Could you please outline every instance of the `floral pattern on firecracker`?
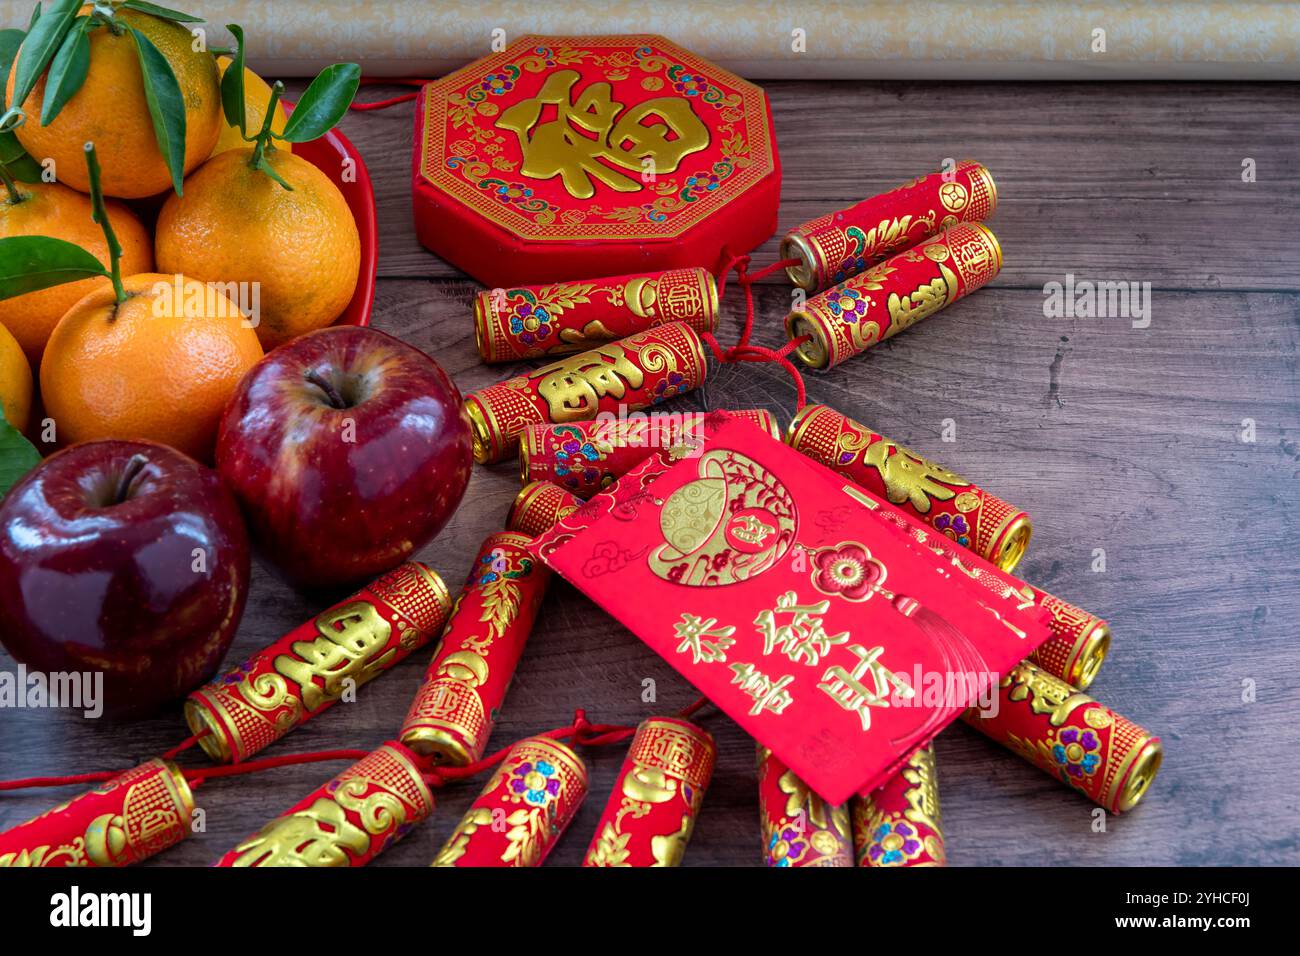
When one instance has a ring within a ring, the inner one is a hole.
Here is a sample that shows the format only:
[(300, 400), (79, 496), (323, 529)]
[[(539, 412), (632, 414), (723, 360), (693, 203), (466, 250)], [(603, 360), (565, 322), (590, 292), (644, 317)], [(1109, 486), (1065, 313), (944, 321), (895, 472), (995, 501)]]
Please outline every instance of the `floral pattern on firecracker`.
[(592, 441), (579, 428), (565, 427), (556, 430), (556, 436), (559, 440), (555, 453), (556, 460), (555, 473), (564, 485), (573, 488), (589, 488), (599, 484), (604, 484), (607, 477), (597, 465), (605, 456), (608, 447), (607, 443)]
[(596, 283), (571, 282), (546, 286), (536, 290), (523, 288), (504, 290), (503, 310), (508, 319), (509, 333), (525, 346), (544, 350), (559, 344), (555, 320), (573, 307), (590, 303)]

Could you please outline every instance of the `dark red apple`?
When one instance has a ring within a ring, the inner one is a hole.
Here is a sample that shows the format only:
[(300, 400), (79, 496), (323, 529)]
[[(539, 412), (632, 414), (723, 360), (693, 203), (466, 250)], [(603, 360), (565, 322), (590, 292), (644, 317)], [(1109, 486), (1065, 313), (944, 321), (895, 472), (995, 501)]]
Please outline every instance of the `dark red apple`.
[(166, 445), (141, 441), (96, 441), (74, 445), (45, 460), (10, 489), (0, 504), (0, 639), (15, 658), (37, 672), (103, 672), (104, 712), (115, 717), (143, 716), (212, 677), (236, 632), (247, 596), (250, 544), (236, 503), (215, 472)]
[(217, 438), (217, 469), (241, 504), (258, 548), (290, 581), (304, 588), (320, 589), (363, 582), (402, 562), (439, 533), (458, 505), (468, 484), (472, 461), (469, 423), (458, 391), (440, 367), (421, 351), (377, 330), (343, 325), (309, 333), (274, 349), (245, 375), (226, 409)]

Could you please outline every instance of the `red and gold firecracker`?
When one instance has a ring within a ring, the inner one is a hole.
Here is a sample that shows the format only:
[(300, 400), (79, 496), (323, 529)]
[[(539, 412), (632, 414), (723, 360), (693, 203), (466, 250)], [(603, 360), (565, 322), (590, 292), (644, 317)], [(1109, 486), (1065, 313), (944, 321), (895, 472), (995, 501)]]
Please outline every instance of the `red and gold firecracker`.
[(860, 273), (895, 252), (917, 244), (961, 222), (980, 222), (990, 217), (996, 208), (997, 190), (989, 170), (975, 161), (963, 160), (949, 173), (940, 172), (921, 177), (890, 191), (813, 220), (794, 229), (782, 239), (780, 255), (784, 259), (797, 258), (797, 264), (787, 267), (787, 274), (798, 287), (817, 293)]
[(787, 433), (790, 446), (848, 478), (933, 528), (936, 532), (1010, 572), (1022, 559), (1033, 531), (1029, 515), (937, 463), (923, 457), (825, 405), (808, 405), (796, 416)]
[(856, 864), (862, 867), (933, 867), (946, 865), (934, 751), (931, 744), (918, 749), (888, 782), (868, 795), (855, 796), (852, 801), (852, 818)]
[(683, 857), (714, 768), (717, 750), (710, 734), (683, 719), (651, 717), (639, 725), (582, 865), (589, 867), (677, 867)]
[(1121, 813), (1134, 807), (1146, 793), (1161, 764), (1164, 750), (1159, 738), (1030, 662), (1021, 662), (1000, 680), (996, 710), (971, 709), (962, 716), (968, 724), (1083, 794), (1113, 814)]
[(460, 822), (431, 865), (438, 867), (539, 867), (573, 819), (588, 791), (588, 777), (584, 763), (571, 749), (559, 741), (539, 735), (516, 743)]
[(766, 747), (757, 745), (757, 762), (761, 834), (765, 863), (770, 867), (853, 867), (853, 836), (848, 805), (832, 806), (814, 792)]
[(715, 332), (718, 315), (718, 296), (714, 277), (700, 267), (508, 289), (489, 289), (477, 295), (474, 305), (475, 334), (479, 353), (486, 363), (504, 362), (575, 353), (674, 321), (683, 322), (699, 333)]
[(426, 782), (410, 755), (391, 745), (384, 745), (357, 762), (221, 857), (214, 866), (225, 867), (362, 867), (432, 813), (435, 802)]
[[(587, 423), (532, 425), (520, 436), (521, 478), (526, 482), (541, 480), (553, 482), (582, 498), (590, 498), (657, 450), (667, 450), (671, 459), (687, 456), (703, 443), (705, 412), (653, 412), (620, 419), (600, 419)], [(780, 439), (780, 430), (775, 416), (765, 409), (741, 409), (727, 413), (752, 422), (774, 438)]]
[(497, 532), (484, 539), (442, 637), (442, 641), (401, 727), (400, 742), (439, 765), (463, 766), (480, 759), (485, 752), (496, 714), (504, 699), (543, 598), (550, 572), (527, 552), (531, 537), (517, 532)]
[(992, 232), (978, 222), (954, 226), (927, 241), (890, 258), (811, 298), (785, 318), (789, 339), (810, 336), (794, 353), (807, 366), (819, 369), (832, 368), (938, 312), (989, 282), (1001, 270), (1002, 258), (1000, 247)]
[(220, 762), (241, 762), (336, 703), (345, 691), (368, 682), (440, 633), (452, 608), (449, 592), (437, 574), (418, 562), (408, 562), (376, 579), (354, 595), (293, 630), (218, 679), (192, 692), (185, 703), (185, 717), (207, 755)]
[[(937, 532), (910, 511), (878, 505), (875, 498), (858, 496), (863, 504), (878, 509), (881, 516), (913, 535), (917, 541), (947, 558), (955, 568), (1001, 597), (1018, 599), (1022, 609), (1037, 607), (1047, 611), (1050, 637), (1030, 654), (1029, 660), (1081, 690), (1092, 683), (1110, 647), (1111, 631), (1106, 621), (1053, 595), (1033, 587), (957, 544), (951, 536)], [(796, 446), (800, 451), (863, 485), (863, 477), (855, 474), (854, 460), (840, 463), (833, 438), (829, 441), (805, 442)], [(796, 432), (800, 423), (797, 418), (790, 432)], [(828, 409), (829, 416), (843, 418)]]
[(0, 867), (119, 867), (134, 864), (181, 842), (190, 834), (194, 804), (190, 787), (177, 766), (170, 761), (156, 758), (116, 776), (93, 789), (0, 834)]
[(470, 418), (475, 460), (481, 463), (494, 463), (515, 453), (522, 432), (530, 425), (595, 420), (602, 412), (612, 414), (642, 410), (701, 386), (708, 372), (702, 341), (696, 331), (684, 323), (672, 322), (564, 359), (500, 383), (476, 391), (466, 396), (466, 407)]
[(583, 501), (564, 489), (549, 481), (532, 481), (525, 485), (513, 502), (506, 521), (507, 530), (514, 531), (533, 537), (537, 536), (582, 506)]

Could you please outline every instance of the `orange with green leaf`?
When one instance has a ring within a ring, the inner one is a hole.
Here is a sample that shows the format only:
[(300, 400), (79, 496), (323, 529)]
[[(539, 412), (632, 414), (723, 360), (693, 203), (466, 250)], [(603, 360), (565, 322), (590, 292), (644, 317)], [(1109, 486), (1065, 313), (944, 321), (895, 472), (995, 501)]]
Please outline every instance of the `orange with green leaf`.
[(11, 130), (28, 154), (39, 161), (51, 161), (58, 180), (84, 192), (89, 188), (80, 152), (85, 142), (95, 141), (104, 169), (103, 185), (106, 195), (136, 199), (181, 186), (183, 176), (210, 155), (222, 128), (219, 74), (215, 56), (196, 41), (189, 27), (202, 19), (141, 0), (82, 4), (74, 0), (47, 0), (27, 32), (6, 83), (6, 102), (10, 105), (0, 128)]
[[(255, 284), (259, 294), (258, 335), (267, 350), (301, 334), (330, 325), (347, 306), (354, 292), (360, 268), (360, 240), (356, 223), (339, 188), (327, 175), (308, 161), (281, 148), (280, 144), (306, 142), (324, 136), (345, 113), (359, 85), (360, 71), (356, 64), (336, 64), (323, 70), (308, 87), (280, 132), (275, 132), (273, 120), (284, 86), (276, 82), (259, 130), (243, 134), (251, 147), (221, 152), (186, 179), (183, 192), (169, 197), (159, 217), (155, 238), (155, 254), (159, 269), (210, 282)], [(246, 130), (242, 31), (231, 26), (240, 46), (234, 62), (223, 76), (223, 103), (230, 125)]]

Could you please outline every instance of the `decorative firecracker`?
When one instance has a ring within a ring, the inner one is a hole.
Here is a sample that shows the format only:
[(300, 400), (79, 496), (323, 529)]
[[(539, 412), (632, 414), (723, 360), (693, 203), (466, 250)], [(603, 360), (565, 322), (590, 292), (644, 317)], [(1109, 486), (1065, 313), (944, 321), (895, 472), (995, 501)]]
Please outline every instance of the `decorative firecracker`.
[(760, 744), (757, 748), (757, 768), (761, 835), (765, 864), (770, 867), (850, 867), (854, 865), (854, 845), (848, 804), (832, 805), (819, 796), (767, 748)]
[(218, 762), (241, 762), (255, 754), (337, 702), (348, 688), (360, 687), (439, 634), (451, 610), (451, 596), (439, 576), (419, 562), (409, 562), (381, 576), (354, 595), (293, 630), (218, 679), (192, 692), (185, 703), (185, 718), (206, 754)]
[(805, 364), (818, 370), (834, 367), (940, 311), (991, 281), (999, 272), (1003, 261), (1000, 247), (992, 232), (978, 222), (954, 226), (920, 245), (892, 257), (811, 298), (786, 317), (786, 331), (791, 340), (807, 335), (811, 338), (797, 347), (794, 354)]
[(569, 825), (587, 793), (588, 779), (584, 763), (568, 746), (547, 736), (536, 736), (516, 742), (431, 864), (436, 867), (539, 867)]
[(1008, 572), (1013, 570), (1025, 553), (1032, 531), (1029, 515), (937, 463), (923, 457), (825, 405), (808, 405), (797, 415), (789, 427), (787, 440), (791, 447), (847, 477), (934, 528), (938, 532)]
[(1146, 793), (1163, 760), (1163, 747), (1159, 738), (1035, 665), (1025, 661), (1012, 669), (1000, 681), (996, 708), (987, 711), (971, 708), (962, 717), (971, 726), (1093, 800), (1115, 815), (1133, 808)]
[(474, 457), (480, 463), (498, 462), (516, 452), (521, 435), (530, 425), (594, 420), (603, 413), (616, 415), (623, 411), (641, 411), (702, 385), (709, 371), (700, 335), (686, 324), (674, 322), (609, 343), (468, 394), (464, 403), (470, 419)]
[(406, 752), (385, 744), (325, 784), (220, 858), (215, 867), (353, 867), (365, 865), (433, 812), (434, 799), (418, 767)]
[(524, 486), (512, 504), (506, 523), (506, 529), (534, 537), (553, 526), (557, 522), (578, 509), (583, 503), (580, 499), (551, 482), (543, 481), (533, 481)]
[[(624, 418), (600, 419), (590, 422), (530, 426), (521, 436), (519, 449), (521, 478), (526, 482), (538, 480), (550, 481), (583, 498), (588, 498), (655, 452), (663, 450), (673, 459), (691, 455), (700, 443), (705, 412), (656, 412), (637, 413)], [(736, 417), (751, 421), (775, 438), (781, 437), (775, 415), (763, 408), (728, 411)]]
[(781, 243), (780, 258), (799, 260), (785, 270), (793, 283), (810, 292), (819, 292), (853, 277), (894, 253), (917, 244), (961, 222), (980, 222), (991, 216), (997, 205), (997, 189), (990, 172), (981, 164), (965, 159), (949, 172), (938, 172), (915, 179), (897, 188), (803, 224), (786, 234)]
[(693, 268), (508, 289), (492, 289), (479, 293), (474, 302), (475, 338), (482, 360), (492, 363), (572, 354), (670, 322), (682, 321), (700, 334), (716, 332), (718, 313), (717, 289), (713, 276), (703, 269)]
[(89, 791), (0, 834), (0, 867), (120, 867), (134, 864), (181, 842), (190, 834), (194, 804), (190, 787), (177, 766), (173, 762), (156, 758), (116, 776)]
[(938, 867), (946, 864), (933, 743), (917, 750), (891, 779), (870, 794), (855, 796), (851, 802), (856, 865), (866, 867)]
[(639, 725), (582, 865), (589, 867), (677, 867), (684, 854), (714, 768), (717, 750), (709, 733), (684, 720), (673, 718), (650, 718)]
[(511, 682), (546, 589), (551, 573), (525, 550), (532, 539), (528, 535), (506, 531), (489, 535), (481, 546), (443, 634), (441, 643), (401, 727), (400, 742), (439, 765), (465, 766), (483, 757), (498, 712)]

